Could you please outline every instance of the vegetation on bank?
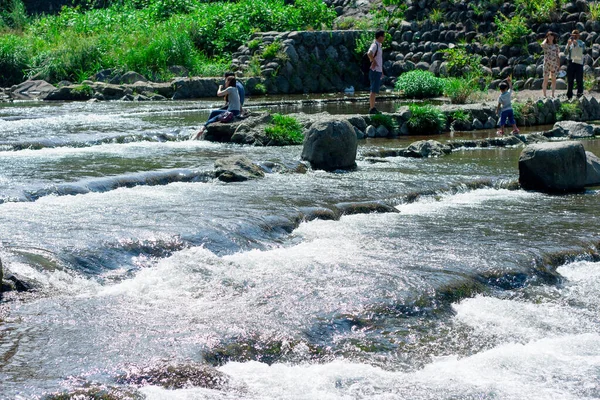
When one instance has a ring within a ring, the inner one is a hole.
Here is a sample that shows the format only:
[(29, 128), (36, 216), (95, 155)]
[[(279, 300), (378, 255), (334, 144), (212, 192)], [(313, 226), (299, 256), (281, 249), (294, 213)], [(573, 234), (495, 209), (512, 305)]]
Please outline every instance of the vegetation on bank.
[(230, 54), (258, 31), (279, 31), (330, 28), (336, 13), (320, 0), (296, 0), (293, 5), (286, 5), (284, 0), (250, 0), (206, 2), (187, 0), (115, 0), (107, 8), (93, 8), (95, 1), (88, 1), (89, 6), (66, 7), (57, 15), (28, 16), (21, 0), (9, 0), (9, 4), (0, 10), (0, 86), (8, 86), (33, 77), (54, 83), (64, 80), (80, 82), (107, 68), (136, 71), (153, 80), (166, 80), (172, 76), (169, 66), (184, 66), (191, 74), (199, 76), (219, 76), (230, 67)]

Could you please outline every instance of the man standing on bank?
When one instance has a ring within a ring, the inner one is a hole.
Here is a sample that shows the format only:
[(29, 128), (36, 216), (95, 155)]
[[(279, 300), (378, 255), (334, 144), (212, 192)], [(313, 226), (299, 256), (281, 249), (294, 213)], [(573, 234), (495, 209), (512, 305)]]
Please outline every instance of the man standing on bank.
[(383, 69), (382, 44), (385, 39), (385, 32), (382, 30), (378, 30), (375, 35), (375, 39), (368, 50), (368, 56), (371, 61), (371, 66), (369, 71), (370, 91), (370, 95), (369, 99), (370, 105), (369, 114), (379, 114), (379, 111), (375, 107), (376, 96), (379, 92), (383, 75)]
[(583, 41), (579, 39), (579, 30), (573, 30), (566, 46), (565, 53), (567, 57), (568, 66), (567, 69), (567, 82), (568, 86), (567, 93), (567, 97), (570, 101), (573, 96), (573, 91), (574, 81), (577, 80), (577, 97), (582, 97), (584, 88), (583, 81), (583, 64), (585, 45)]

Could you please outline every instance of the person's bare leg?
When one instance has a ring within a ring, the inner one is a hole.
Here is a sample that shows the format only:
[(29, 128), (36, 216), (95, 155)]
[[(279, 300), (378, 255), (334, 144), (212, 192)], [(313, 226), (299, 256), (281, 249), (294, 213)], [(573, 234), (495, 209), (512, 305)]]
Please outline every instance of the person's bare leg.
[(553, 73), (551, 79), (552, 77), (551, 85), (552, 93), (552, 97), (555, 97), (556, 82), (557, 76), (556, 78), (556, 73), (557, 72)]
[(370, 106), (369, 110), (373, 109), (375, 106), (376, 97), (376, 93), (372, 92), (370, 94), (369, 102)]
[(544, 74), (543, 82), (542, 87), (543, 93), (543, 97), (546, 97), (547, 93), (548, 77), (549, 77), (548, 74)]

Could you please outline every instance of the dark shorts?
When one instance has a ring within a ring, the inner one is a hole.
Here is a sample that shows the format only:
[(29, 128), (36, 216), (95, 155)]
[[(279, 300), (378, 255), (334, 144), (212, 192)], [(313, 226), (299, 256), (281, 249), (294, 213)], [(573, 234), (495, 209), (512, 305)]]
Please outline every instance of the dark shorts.
[(512, 109), (508, 109), (501, 112), (500, 119), (500, 126), (509, 125), (515, 125), (514, 114)]
[(370, 90), (370, 92), (375, 93), (379, 93), (380, 89), (381, 83), (382, 72), (375, 71), (373, 70), (369, 70)]

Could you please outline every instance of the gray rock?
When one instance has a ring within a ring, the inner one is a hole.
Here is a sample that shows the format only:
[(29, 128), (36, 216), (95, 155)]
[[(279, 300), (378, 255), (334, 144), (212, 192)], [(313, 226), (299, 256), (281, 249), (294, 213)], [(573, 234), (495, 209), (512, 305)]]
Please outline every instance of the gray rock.
[(240, 155), (236, 155), (230, 157), (219, 159), (215, 161), (215, 176), (220, 180), (226, 182), (237, 182), (260, 178), (264, 178), (264, 173), (262, 169), (248, 158)]
[(133, 71), (129, 71), (124, 74), (120, 77), (120, 83), (131, 84), (138, 82), (147, 82), (148, 80), (142, 75), (138, 73)]
[(594, 154), (590, 152), (586, 152), (587, 169), (586, 170), (586, 179), (585, 186), (600, 186), (600, 159)]
[(440, 142), (433, 140), (424, 140), (420, 141), (414, 142), (407, 147), (403, 154), (406, 157), (422, 158), (433, 157), (437, 157), (442, 156), (451, 152), (450, 146), (441, 144)]
[(17, 99), (26, 100), (32, 100), (37, 99), (44, 100), (51, 93), (58, 89), (54, 86), (43, 80), (29, 80), (17, 85), (16, 85), (11, 88), (12, 96)]
[(569, 121), (560, 121), (555, 123), (553, 129), (558, 129), (564, 131), (569, 138), (575, 139), (586, 138), (590, 138), (594, 136), (594, 129), (592, 125), (583, 122)]
[(347, 121), (331, 120), (327, 121), (318, 121), (312, 124), (305, 136), (301, 158), (303, 160), (309, 161), (313, 169), (322, 169), (328, 171), (332, 171), (338, 169), (352, 169), (356, 167), (356, 158), (358, 142), (353, 126)]
[(377, 133), (377, 129), (372, 125), (368, 125), (365, 131), (365, 135), (372, 138), (376, 137)]
[(381, 125), (376, 128), (376, 137), (388, 137), (389, 133), (390, 133), (388, 129), (385, 126)]
[(586, 183), (586, 173), (587, 163), (586, 154), (583, 146), (580, 142), (571, 141), (567, 142), (560, 142), (540, 143), (529, 145), (523, 150), (519, 158), (519, 182), (523, 189), (559, 193), (582, 191)]
[(496, 124), (497, 123), (495, 119), (491, 117), (488, 117), (485, 124), (484, 125), (484, 129), (491, 129), (495, 128)]
[(483, 124), (479, 119), (475, 118), (472, 123), (472, 125), (473, 129), (478, 130), (485, 128)]

